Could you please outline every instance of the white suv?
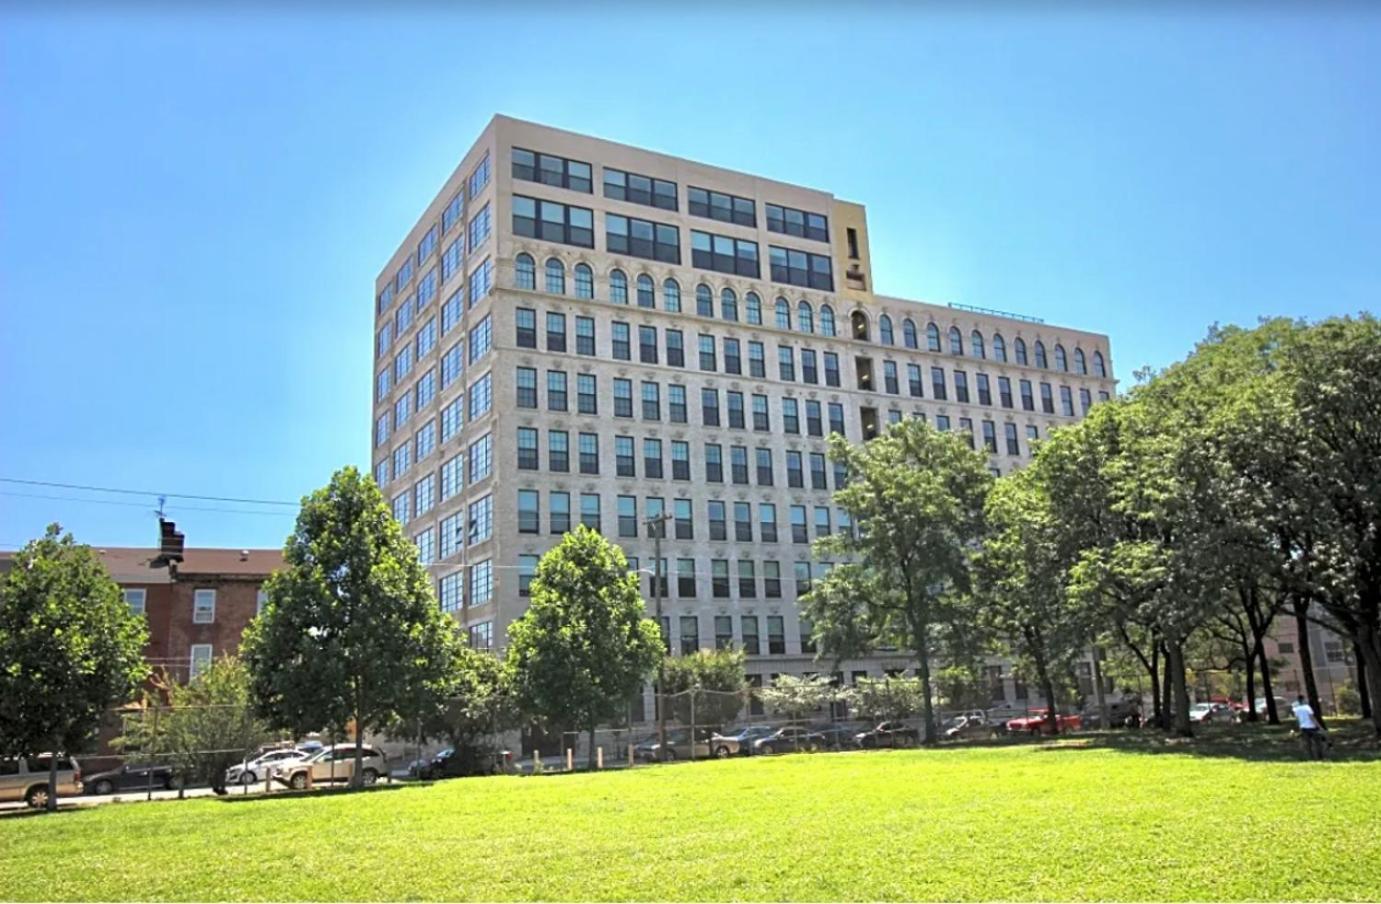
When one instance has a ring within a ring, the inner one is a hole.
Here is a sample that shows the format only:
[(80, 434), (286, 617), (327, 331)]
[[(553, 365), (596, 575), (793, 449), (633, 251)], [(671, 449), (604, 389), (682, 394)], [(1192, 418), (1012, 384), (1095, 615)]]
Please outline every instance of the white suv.
[(289, 748), (269, 751), (229, 768), (226, 774), (226, 785), (240, 784), (251, 785), (264, 781), (266, 777), (271, 777), (277, 770), (305, 760), (312, 754), (301, 750)]
[[(275, 767), (273, 778), (295, 790), (306, 789), (309, 775), (312, 784), (350, 782), (355, 764), (355, 744), (339, 744), (320, 751), (305, 760)], [(364, 785), (373, 785), (380, 777), (388, 775), (386, 760), (382, 753), (366, 745), (362, 750), (362, 780)]]

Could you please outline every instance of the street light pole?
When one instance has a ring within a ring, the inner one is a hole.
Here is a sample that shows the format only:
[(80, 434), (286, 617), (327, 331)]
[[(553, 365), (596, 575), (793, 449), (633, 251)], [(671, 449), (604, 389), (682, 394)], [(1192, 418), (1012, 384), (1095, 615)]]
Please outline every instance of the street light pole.
[[(671, 512), (664, 512), (658, 515), (649, 517), (645, 522), (652, 530), (654, 543), (654, 590), (655, 612), (659, 632), (663, 635), (664, 645), (669, 643), (668, 632), (664, 631), (662, 619), (662, 570), (661, 541), (665, 532), (665, 525), (672, 517)], [(666, 756), (666, 703), (664, 691), (664, 665), (668, 649), (659, 660), (657, 678), (655, 703), (657, 707), (658, 729), (658, 758), (664, 760)]]

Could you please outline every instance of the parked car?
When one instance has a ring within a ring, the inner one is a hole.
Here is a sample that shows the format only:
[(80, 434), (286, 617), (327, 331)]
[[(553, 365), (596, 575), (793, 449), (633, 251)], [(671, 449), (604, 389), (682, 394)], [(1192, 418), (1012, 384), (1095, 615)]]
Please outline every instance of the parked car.
[[(354, 770), (355, 744), (339, 744), (324, 749), (302, 761), (289, 763), (275, 769), (273, 779), (295, 790), (307, 788), (309, 774), (312, 784), (335, 782), (340, 783), (350, 782)], [(386, 758), (374, 748), (365, 745), (362, 750), (362, 780), (365, 785), (373, 785), (380, 777), (388, 774)]]
[(302, 761), (311, 756), (310, 752), (295, 748), (285, 748), (266, 751), (231, 767), (226, 772), (225, 785), (241, 784), (248, 785), (256, 784), (272, 777), (273, 772), (278, 768)]
[(736, 753), (747, 755), (754, 753), (754, 745), (756, 741), (769, 735), (775, 731), (774, 726), (762, 724), (754, 724), (724, 733), (721, 737), (736, 744)]
[[(1132, 698), (1121, 700), (1108, 700), (1110, 727), (1119, 728), (1139, 728), (1142, 722), (1140, 703)], [(1102, 712), (1095, 703), (1085, 707), (1081, 715), (1082, 728), (1102, 728)]]
[[(51, 754), (41, 754), (34, 757), (0, 758), (0, 802), (12, 802), (23, 801), (33, 808), (45, 808), (48, 798), (48, 783), (51, 760)], [(80, 766), (75, 758), (60, 755), (57, 764), (57, 790), (59, 797), (80, 795), (83, 787)]]
[(468, 776), (508, 774), (516, 772), (512, 751), (482, 747), (463, 750), (458, 753), (454, 748), (449, 747), (444, 749), (417, 771), (418, 777), (425, 779), (439, 779)]
[(920, 743), (920, 734), (918, 729), (908, 726), (901, 721), (884, 721), (872, 729), (857, 733), (854, 738), (859, 747), (871, 749), (876, 748), (901, 748), (914, 746)]
[(822, 748), (832, 750), (857, 748), (856, 738), (857, 728), (836, 723), (835, 724), (809, 725), (809, 731), (819, 736)]
[(84, 786), (86, 793), (97, 795), (104, 795), (122, 791), (143, 791), (147, 789), (172, 790), (175, 786), (172, 768), (166, 765), (148, 764), (135, 765), (125, 764), (115, 769), (91, 775), (85, 779)]
[(1199, 723), (1232, 724), (1235, 717), (1232, 708), (1229, 704), (1218, 702), (1195, 703), (1190, 708), (1189, 717), (1192, 722)]
[(1056, 724), (1060, 732), (1079, 731), (1082, 727), (1082, 717), (1076, 714), (1056, 714), (1054, 726), (1050, 720), (1049, 709), (1034, 710), (1030, 715), (1013, 719), (1007, 722), (1006, 728), (1009, 733), (1027, 733), (1032, 735), (1053, 734)]
[[(661, 746), (655, 734), (646, 739), (635, 747), (635, 755), (649, 761), (685, 759), (692, 758), (689, 728), (676, 728), (667, 730), (666, 757), (661, 756)], [(697, 728), (694, 749), (694, 758), (726, 757), (738, 751), (738, 742), (731, 737), (722, 735), (707, 727), (703, 729)]]
[(989, 722), (985, 715), (980, 713), (967, 713), (948, 720), (942, 728), (944, 737), (949, 740), (957, 740), (977, 738), (989, 738), (997, 736), (1000, 732), (997, 726), (993, 723)]
[(824, 746), (823, 737), (807, 728), (796, 726), (785, 726), (754, 742), (755, 753), (766, 755), (791, 752), (816, 752)]
[[(1293, 711), (1284, 698), (1275, 695), (1274, 700), (1278, 717), (1282, 719), (1293, 718)], [(1268, 715), (1268, 709), (1265, 697), (1257, 697), (1254, 702), (1254, 708), (1259, 716), (1264, 716)]]

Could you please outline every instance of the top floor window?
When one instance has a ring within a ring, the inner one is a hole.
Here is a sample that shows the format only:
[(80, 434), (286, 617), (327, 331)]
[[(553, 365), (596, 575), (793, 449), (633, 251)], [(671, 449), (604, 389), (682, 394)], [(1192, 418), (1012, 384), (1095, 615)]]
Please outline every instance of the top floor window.
[(927, 343), (927, 347), (929, 351), (937, 353), (941, 351), (940, 335), (938, 327), (933, 321), (926, 326)]
[(756, 227), (755, 201), (749, 199), (696, 187), (688, 187), (688, 207), (690, 214), (750, 227)]
[(984, 340), (981, 333), (976, 329), (972, 331), (970, 338), (970, 345), (971, 353), (974, 357), (981, 358), (986, 358)]
[(1076, 373), (1082, 375), (1087, 375), (1087, 367), (1085, 354), (1081, 348), (1076, 347), (1074, 351), (1074, 368)]
[(1062, 344), (1057, 343), (1054, 347), (1054, 357), (1056, 369), (1063, 372), (1068, 370), (1068, 365), (1066, 352)]
[(895, 342), (893, 324), (891, 318), (886, 313), (879, 316), (879, 338), (882, 344), (894, 346)]
[(543, 153), (535, 152), (515, 147), (512, 151), (512, 178), (555, 186), (586, 193), (592, 193), (592, 172), (590, 164)]
[(767, 203), (765, 207), (768, 231), (791, 235), (823, 242), (829, 241), (827, 218), (822, 215), (773, 204)]
[(1014, 340), (1013, 348), (1015, 364), (1024, 366), (1028, 365), (1027, 348), (1023, 339), (1019, 337)]
[(594, 248), (593, 227), (593, 213), (590, 209), (522, 196), (513, 195), (513, 231), (515, 235), (588, 248)]
[(1000, 334), (994, 334), (992, 341), (992, 349), (994, 359), (1000, 362), (1007, 362), (1007, 357), (1005, 341)]
[(1042, 369), (1048, 369), (1048, 362), (1045, 347), (1041, 340), (1036, 340), (1034, 346), (1035, 366)]
[(1096, 377), (1105, 378), (1106, 374), (1104, 359), (1100, 351), (1095, 350), (1092, 357), (1093, 363), (1093, 373)]
[(604, 167), (604, 194), (606, 198), (627, 201), (671, 211), (678, 211), (678, 187), (676, 182), (653, 178), (612, 168)]
[(962, 356), (964, 353), (962, 335), (957, 327), (951, 327), (948, 334), (950, 350), (951, 354)]
[(903, 319), (903, 342), (905, 347), (911, 349), (918, 349), (918, 336), (916, 327), (914, 321), (908, 317)]

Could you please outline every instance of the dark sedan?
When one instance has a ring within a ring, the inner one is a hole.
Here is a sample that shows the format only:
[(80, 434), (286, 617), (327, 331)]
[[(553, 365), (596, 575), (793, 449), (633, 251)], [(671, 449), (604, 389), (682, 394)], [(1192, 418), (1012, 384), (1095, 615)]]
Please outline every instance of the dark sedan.
[(84, 779), (84, 790), (89, 794), (104, 795), (122, 791), (141, 791), (149, 789), (170, 790), (175, 787), (172, 771), (167, 765), (125, 765), (113, 770), (95, 774)]
[(920, 739), (918, 729), (910, 727), (899, 721), (887, 721), (881, 723), (873, 729), (856, 734), (855, 739), (859, 747), (866, 748), (903, 748), (917, 745)]
[(816, 752), (825, 746), (822, 736), (808, 729), (794, 726), (786, 726), (756, 741), (754, 745), (756, 754), (771, 754), (801, 751), (806, 752)]

